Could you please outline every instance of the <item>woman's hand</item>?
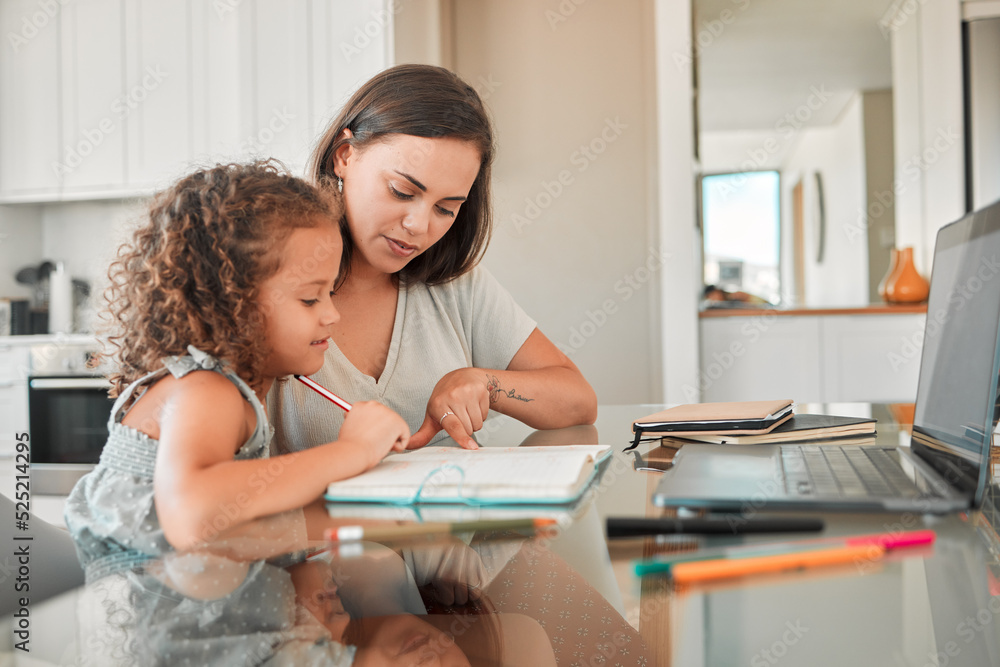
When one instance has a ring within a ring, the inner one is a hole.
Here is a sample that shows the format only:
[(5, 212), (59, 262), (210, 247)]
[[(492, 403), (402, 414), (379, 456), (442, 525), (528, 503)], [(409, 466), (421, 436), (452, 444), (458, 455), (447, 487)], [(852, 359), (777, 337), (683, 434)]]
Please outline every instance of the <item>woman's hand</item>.
[(429, 399), (424, 421), (420, 428), (410, 437), (407, 448), (412, 449), (424, 446), (442, 429), (463, 448), (474, 449), (479, 447), (471, 437), (473, 433), (481, 429), (490, 409), (490, 397), (487, 385), (487, 376), (481, 369), (471, 368), (463, 368), (447, 373), (436, 385)]
[(597, 404), (596, 394), (572, 361), (536, 328), (518, 351), (505, 370), (487, 369), (473, 367), (458, 369), (445, 375), (433, 389), (423, 423), (410, 439), (408, 449), (423, 447), (443, 428), (462, 448), (473, 449), (479, 447), (470, 436), (481, 428), (490, 409), (512, 417), (536, 429), (552, 429), (581, 424), (592, 424), (596, 418)]
[(488, 575), (484, 564), (478, 552), (460, 541), (455, 543), (439, 546), (425, 546), (402, 549), (402, 557), (411, 571), (418, 586), (428, 588), (436, 600), (445, 606), (464, 605), (469, 601), (480, 599), (488, 582)]

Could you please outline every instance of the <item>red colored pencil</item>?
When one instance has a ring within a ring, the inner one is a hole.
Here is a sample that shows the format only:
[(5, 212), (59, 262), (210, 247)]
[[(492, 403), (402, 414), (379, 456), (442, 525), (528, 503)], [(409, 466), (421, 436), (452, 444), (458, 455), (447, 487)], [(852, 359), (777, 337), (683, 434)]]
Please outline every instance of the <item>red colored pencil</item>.
[(306, 376), (296, 374), (294, 377), (320, 395), (334, 403), (346, 411), (351, 411), (352, 405), (348, 402)]

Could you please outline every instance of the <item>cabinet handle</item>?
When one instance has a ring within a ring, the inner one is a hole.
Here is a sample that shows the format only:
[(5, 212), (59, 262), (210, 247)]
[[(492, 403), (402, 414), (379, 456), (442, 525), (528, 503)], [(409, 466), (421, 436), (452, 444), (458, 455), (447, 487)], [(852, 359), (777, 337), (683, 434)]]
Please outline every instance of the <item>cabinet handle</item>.
[(106, 389), (111, 386), (109, 380), (102, 378), (82, 378), (78, 379), (70, 378), (61, 378), (57, 379), (33, 379), (29, 381), (29, 385), (32, 389), (45, 390), (76, 389)]

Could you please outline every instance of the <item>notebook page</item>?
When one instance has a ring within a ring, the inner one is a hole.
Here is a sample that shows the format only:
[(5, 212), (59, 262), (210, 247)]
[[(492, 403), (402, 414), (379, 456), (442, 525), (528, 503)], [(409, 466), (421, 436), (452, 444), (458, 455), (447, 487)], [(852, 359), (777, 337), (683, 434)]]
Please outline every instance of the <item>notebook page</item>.
[(386, 457), (378, 466), (359, 476), (331, 484), (327, 495), (337, 499), (432, 500), (517, 500), (565, 498), (571, 496), (592, 474), (597, 460), (609, 451), (608, 446), (553, 446), (547, 447), (462, 449), (442, 447), (429, 447), (409, 453), (394, 454)]

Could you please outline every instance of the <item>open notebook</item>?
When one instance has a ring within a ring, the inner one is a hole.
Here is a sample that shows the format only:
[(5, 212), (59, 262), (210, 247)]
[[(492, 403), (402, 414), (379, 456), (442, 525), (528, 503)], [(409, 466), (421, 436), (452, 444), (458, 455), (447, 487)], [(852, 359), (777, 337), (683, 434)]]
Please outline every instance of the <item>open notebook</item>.
[(358, 476), (330, 484), (326, 494), (327, 500), (338, 502), (417, 503), (516, 504), (549, 504), (568, 503), (577, 499), (597, 472), (597, 464), (611, 454), (607, 445), (566, 445), (529, 447), (464, 449), (449, 447), (427, 447), (411, 452), (391, 454), (370, 470)]

